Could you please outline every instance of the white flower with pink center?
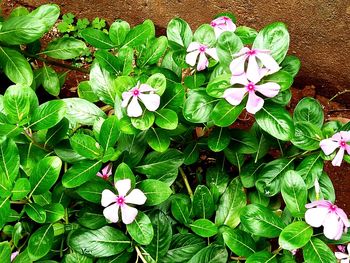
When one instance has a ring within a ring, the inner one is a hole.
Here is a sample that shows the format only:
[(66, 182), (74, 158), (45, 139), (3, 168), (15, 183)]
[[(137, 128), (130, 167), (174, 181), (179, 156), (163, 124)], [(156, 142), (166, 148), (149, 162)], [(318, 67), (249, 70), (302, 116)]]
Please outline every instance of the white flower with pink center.
[(217, 39), (223, 32), (228, 31), (233, 32), (236, 30), (236, 26), (230, 18), (226, 16), (222, 16), (217, 18), (212, 21), (211, 22), (210, 24), (213, 28)]
[(135, 219), (138, 213), (137, 209), (128, 205), (129, 204), (137, 205), (141, 205), (145, 203), (147, 198), (142, 191), (138, 189), (134, 189), (128, 194), (131, 188), (131, 179), (124, 179), (116, 182), (115, 187), (118, 193), (118, 195), (107, 189), (105, 189), (102, 193), (101, 203), (103, 207), (107, 207), (103, 211), (105, 218), (111, 222), (115, 223), (119, 221), (119, 212), (120, 210), (122, 222), (125, 224), (131, 224)]
[(323, 230), (324, 234), (328, 239), (339, 240), (344, 232), (347, 232), (347, 229), (350, 225), (347, 216), (343, 210), (330, 202), (331, 201), (325, 200), (315, 201), (304, 206), (308, 209), (305, 214), (305, 220), (310, 226), (314, 227), (318, 227), (323, 226)]
[(241, 103), (246, 93), (248, 93), (248, 100), (246, 106), (246, 110), (250, 113), (254, 114), (262, 108), (264, 104), (264, 99), (255, 94), (258, 92), (269, 98), (275, 97), (278, 93), (280, 89), (280, 85), (276, 83), (272, 82), (268, 82), (263, 84), (258, 85), (256, 84), (260, 79), (255, 82), (250, 80), (244, 72), (243, 74), (231, 77), (231, 85), (240, 84), (245, 87), (239, 88), (229, 88), (225, 90), (223, 96), (230, 104), (235, 106)]
[(239, 75), (245, 72), (245, 67), (247, 59), (248, 61), (246, 72), (247, 76), (250, 80), (254, 82), (258, 82), (264, 75), (268, 74), (272, 74), (280, 70), (280, 66), (270, 54), (271, 52), (270, 50), (254, 49), (250, 49), (244, 46), (238, 53), (233, 56), (237, 57), (230, 63), (230, 68), (232, 75)]
[(146, 84), (140, 84), (138, 81), (137, 85), (130, 90), (122, 93), (122, 98), (123, 100), (121, 106), (125, 108), (127, 106), (127, 115), (130, 117), (138, 117), (142, 115), (142, 109), (139, 103), (140, 100), (148, 111), (156, 111), (160, 104), (160, 96), (154, 92), (157, 90)]
[(96, 174), (97, 176), (103, 178), (101, 179), (107, 180), (112, 174), (112, 163), (110, 163), (104, 167), (101, 172), (99, 172)]
[(205, 69), (208, 67), (209, 63), (208, 59), (206, 55), (208, 55), (214, 59), (218, 61), (219, 60), (217, 55), (216, 48), (209, 48), (208, 46), (201, 44), (197, 42), (191, 42), (187, 49), (188, 54), (187, 54), (185, 59), (187, 64), (191, 65), (192, 67), (196, 64), (197, 60), (198, 56), (199, 57), (197, 67), (197, 71), (200, 71)]
[[(338, 260), (340, 260), (340, 263), (350, 263), (350, 242), (347, 246), (347, 249), (346, 249), (345, 250), (345, 246), (341, 246), (340, 250), (342, 251), (340, 252), (335, 252), (335, 255)], [(347, 250), (348, 255), (347, 253), (346, 255), (346, 251)], [(339, 245), (338, 248), (340, 247)]]
[(332, 153), (338, 148), (339, 148), (339, 150), (333, 160), (332, 163), (333, 166), (340, 166), (342, 162), (344, 156), (345, 150), (349, 155), (350, 153), (350, 145), (347, 143), (350, 142), (350, 131), (340, 131), (332, 136), (331, 138), (325, 139), (320, 142), (320, 146), (323, 151), (326, 155), (330, 155)]

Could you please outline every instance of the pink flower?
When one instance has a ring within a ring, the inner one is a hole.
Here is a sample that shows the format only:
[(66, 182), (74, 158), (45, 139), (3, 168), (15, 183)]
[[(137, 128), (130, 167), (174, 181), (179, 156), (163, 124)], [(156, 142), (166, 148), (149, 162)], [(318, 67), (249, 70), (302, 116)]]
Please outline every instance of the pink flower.
[(220, 35), (220, 34), (226, 31), (230, 31), (233, 32), (236, 30), (236, 26), (230, 18), (226, 16), (221, 16), (223, 17), (219, 17), (213, 20), (210, 24), (214, 29), (214, 31), (217, 39)]
[(343, 210), (334, 205), (328, 200), (323, 200), (319, 201), (315, 201), (304, 206), (308, 209), (305, 214), (305, 220), (310, 226), (314, 227), (318, 227), (323, 226), (323, 230), (324, 234), (328, 239), (332, 239), (337, 240), (341, 238), (343, 232), (347, 232), (347, 229), (350, 225), (347, 216)]
[(102, 193), (101, 203), (103, 207), (106, 207), (103, 212), (105, 218), (114, 223), (118, 222), (119, 218), (119, 209), (120, 207), (122, 222), (125, 224), (129, 224), (133, 222), (136, 217), (138, 213), (137, 209), (126, 204), (132, 204), (141, 205), (145, 203), (147, 198), (142, 191), (138, 189), (134, 189), (127, 195), (131, 187), (131, 183), (130, 179), (124, 179), (116, 182), (115, 187), (119, 195), (114, 194), (111, 190), (105, 189)]
[(189, 52), (186, 56), (186, 63), (192, 66), (193, 67), (196, 63), (198, 57), (199, 55), (199, 58), (197, 66), (197, 71), (199, 71), (203, 70), (208, 67), (209, 62), (206, 56), (206, 54), (212, 57), (213, 59), (218, 60), (217, 51), (216, 53), (216, 48), (209, 48), (205, 45), (201, 44), (197, 42), (191, 42), (187, 49), (187, 52)]
[(12, 253), (10, 258), (11, 262), (16, 258), (19, 253), (19, 251), (16, 251)]
[[(271, 50), (254, 49), (250, 49), (244, 46), (238, 53), (233, 56), (237, 57), (232, 61), (230, 65), (230, 69), (233, 75), (238, 75), (242, 74), (245, 70), (245, 63), (248, 58), (248, 63), (246, 72), (248, 79), (254, 82), (258, 82), (265, 74), (272, 74), (278, 71), (280, 68), (278, 64), (270, 54)], [(258, 62), (260, 62), (264, 67), (260, 68)]]
[(243, 88), (229, 88), (224, 91), (223, 97), (232, 105), (239, 105), (242, 101), (246, 93), (248, 93), (248, 101), (246, 106), (246, 110), (250, 113), (254, 114), (262, 108), (264, 103), (264, 99), (256, 95), (256, 91), (257, 91), (265, 96), (270, 98), (275, 97), (278, 93), (280, 89), (280, 85), (276, 83), (269, 82), (259, 85), (256, 84), (260, 79), (257, 81), (250, 81), (249, 77), (244, 73), (236, 76), (232, 76), (231, 81), (232, 85), (236, 84), (240, 84), (244, 86)]
[[(340, 263), (349, 263), (350, 261), (350, 255), (345, 253), (346, 252), (345, 247), (346, 246), (341, 246), (345, 248), (340, 251), (342, 252), (335, 252), (335, 254), (336, 258), (340, 260)], [(347, 246), (347, 250), (349, 254), (350, 251), (350, 242)]]
[[(142, 115), (142, 109), (139, 103), (139, 99), (149, 111), (156, 111), (160, 104), (160, 96), (154, 93), (155, 89), (150, 86), (146, 84), (140, 84), (138, 81), (137, 85), (130, 90), (122, 93), (123, 100), (121, 106), (125, 108), (127, 106), (127, 115), (130, 117), (138, 117)], [(129, 102), (131, 98), (131, 102)]]
[(338, 148), (340, 148), (338, 152), (334, 158), (332, 162), (333, 167), (334, 166), (339, 166), (341, 165), (345, 150), (346, 150), (349, 155), (350, 153), (350, 145), (347, 143), (350, 142), (350, 131), (340, 131), (332, 136), (331, 138), (325, 139), (320, 142), (320, 146), (323, 151), (326, 155), (330, 155), (332, 153)]
[(109, 163), (109, 164), (105, 166), (102, 170), (102, 173), (100, 172), (99, 171), (96, 175), (100, 177), (105, 180), (107, 180), (112, 174), (112, 163)]

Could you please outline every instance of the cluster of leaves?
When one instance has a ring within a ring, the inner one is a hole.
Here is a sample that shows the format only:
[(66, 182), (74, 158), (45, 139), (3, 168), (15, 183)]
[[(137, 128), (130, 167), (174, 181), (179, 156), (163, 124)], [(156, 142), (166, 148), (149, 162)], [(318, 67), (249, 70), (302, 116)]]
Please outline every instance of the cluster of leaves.
[[(335, 256), (327, 244), (350, 242), (350, 235), (345, 233), (339, 241), (327, 240), (319, 229), (313, 229), (304, 221), (305, 203), (316, 200), (314, 182), (317, 178), (321, 187), (320, 198), (335, 201), (334, 187), (323, 169), (324, 160), (331, 158), (320, 151), (319, 142), (340, 130), (350, 130), (349, 126), (334, 121), (325, 123), (321, 105), (313, 98), (305, 98), (299, 102), (292, 117), (285, 108), (291, 98), (290, 86), (301, 64), (296, 57), (287, 55), (289, 35), (284, 23), (273, 23), (259, 31), (241, 25), (235, 32), (224, 32), (217, 40), (211, 26), (203, 25), (193, 33), (188, 24), (178, 17), (170, 21), (167, 28), (167, 36), (156, 37), (154, 24), (149, 19), (132, 28), (126, 21), (117, 20), (105, 31), (88, 27), (80, 32), (83, 40), (70, 36), (65, 36), (52, 40), (43, 51), (37, 44), (41, 37), (52, 28), (59, 16), (59, 8), (55, 5), (44, 5), (31, 12), (25, 9), (17, 9), (0, 25), (0, 70), (15, 84), (8, 87), (0, 97), (0, 257), (3, 263), (10, 262), (10, 252), (20, 251), (13, 263), (40, 262), (128, 262), (136, 258), (146, 262), (296, 262), (292, 250), (301, 249), (305, 262), (336, 262)], [(281, 91), (277, 97), (265, 100), (264, 106), (255, 116), (256, 121), (248, 131), (232, 127), (244, 109), (245, 101), (235, 107), (222, 98), (224, 90), (231, 86), (229, 64), (244, 44), (269, 51), (283, 69), (262, 79), (262, 83), (269, 81), (280, 84)], [(86, 43), (95, 47), (89, 81), (82, 81), (77, 88), (79, 97), (44, 101), (34, 92), (39, 85), (51, 94), (58, 97), (62, 78), (48, 64), (34, 70), (29, 62), (39, 59), (51, 62), (46, 57), (59, 60), (71, 60), (82, 56), (87, 48)], [(132, 186), (141, 190), (148, 197), (133, 223), (126, 225), (108, 223), (103, 215), (101, 203), (101, 192), (106, 189), (115, 190), (112, 183), (122, 179), (130, 179)], [(159, 109), (153, 112), (144, 109), (140, 117), (129, 117), (121, 105), (123, 92), (135, 87), (137, 82), (148, 83), (161, 98)], [(185, 63), (186, 49), (193, 40), (216, 47), (219, 62), (211, 61), (207, 70), (200, 72), (193, 70)], [(106, 179), (96, 176), (103, 166), (113, 163), (113, 176)], [(202, 154), (210, 157), (203, 162)]]

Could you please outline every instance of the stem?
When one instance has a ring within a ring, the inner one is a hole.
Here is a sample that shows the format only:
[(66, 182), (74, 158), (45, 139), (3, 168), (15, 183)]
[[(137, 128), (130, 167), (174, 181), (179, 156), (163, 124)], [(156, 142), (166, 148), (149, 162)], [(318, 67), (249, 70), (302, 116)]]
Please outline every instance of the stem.
[(109, 105), (106, 105), (100, 108), (100, 109), (105, 112), (107, 112), (113, 109), (113, 107)]
[(75, 67), (71, 65), (64, 64), (57, 61), (52, 60), (50, 59), (46, 59), (41, 57), (37, 55), (34, 55), (24, 51), (22, 51), (25, 56), (36, 59), (45, 63), (63, 68), (64, 68), (72, 70), (77, 71), (88, 74), (90, 72), (89, 69)]
[(142, 253), (138, 247), (139, 246), (135, 246), (135, 249), (137, 253), (137, 257), (140, 258), (143, 263), (148, 263), (146, 259), (143, 257)]
[(280, 247), (278, 248), (272, 252), (272, 253), (276, 255), (284, 248)]
[(350, 89), (346, 89), (344, 90), (339, 92), (331, 98), (330, 98), (328, 103), (332, 101), (338, 97), (339, 96), (346, 93), (350, 92)]
[(181, 174), (187, 190), (189, 195), (192, 201), (193, 197), (193, 192), (190, 186), (186, 175), (183, 169), (181, 168), (183, 167), (179, 167), (180, 174)]
[(21, 201), (10, 201), (11, 204), (25, 204), (29, 203), (25, 200)]
[(234, 260), (240, 261), (241, 260), (246, 260), (246, 258), (244, 257), (235, 257), (231, 256), (231, 259)]
[(42, 144), (37, 143), (31, 136), (31, 133), (29, 129), (25, 129), (25, 132), (23, 133), (28, 140), (34, 145), (46, 151), (47, 152), (49, 152), (49, 150), (45, 148)]

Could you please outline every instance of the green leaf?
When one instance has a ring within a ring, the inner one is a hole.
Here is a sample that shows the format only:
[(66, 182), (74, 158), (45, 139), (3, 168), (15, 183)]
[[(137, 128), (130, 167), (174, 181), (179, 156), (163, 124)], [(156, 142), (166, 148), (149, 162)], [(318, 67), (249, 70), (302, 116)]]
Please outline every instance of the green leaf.
[(6, 43), (8, 45), (16, 45), (27, 44), (33, 42), (38, 39), (42, 37), (46, 30), (46, 26), (41, 20), (37, 18), (32, 16), (27, 15), (25, 16), (13, 17), (9, 19), (2, 23), (2, 27), (0, 29), (0, 42)]
[(266, 251), (261, 251), (256, 253), (252, 255), (248, 258), (247, 257), (246, 263), (276, 263), (278, 262), (276, 256), (278, 254), (273, 254), (265, 250)]
[(304, 259), (306, 262), (319, 263), (324, 263), (335, 262), (337, 261), (335, 256), (331, 249), (327, 246), (324, 242), (317, 238), (311, 238), (311, 239), (303, 248), (303, 253)]
[(168, 199), (172, 192), (169, 186), (165, 183), (157, 180), (151, 179), (147, 179), (142, 181), (138, 184), (138, 188), (146, 195), (147, 199), (145, 205), (151, 206), (160, 204), (161, 203)]
[(281, 190), (282, 196), (290, 213), (295, 217), (304, 217), (305, 212), (306, 210), (305, 205), (307, 201), (307, 189), (303, 179), (297, 172), (293, 171), (289, 171), (285, 173), (282, 181), (282, 185)]
[[(82, 255), (77, 252), (74, 251), (68, 254), (65, 254), (64, 258), (62, 262), (63, 263), (78, 263), (76, 262), (83, 263), (93, 263), (93, 259), (89, 257)], [(47, 263), (49, 263), (48, 261)]]
[(129, 33), (127, 35), (124, 42), (124, 46), (128, 46), (133, 48), (147, 42), (148, 39), (153, 38), (155, 34), (155, 30), (154, 25), (152, 21), (147, 19), (143, 23), (143, 24), (138, 25), (131, 29)]
[(207, 219), (199, 219), (190, 224), (190, 226), (191, 230), (196, 234), (202, 237), (210, 237), (215, 235), (218, 233), (218, 229), (216, 225), (214, 223)]
[(11, 211), (9, 198), (10, 196), (6, 197), (8, 198), (3, 199), (3, 197), (0, 198), (0, 229), (2, 229), (5, 224), (9, 221), (9, 219)]
[(129, 166), (125, 163), (120, 163), (117, 168), (115, 172), (114, 178), (114, 182), (125, 179), (130, 179), (131, 183), (131, 188), (134, 188), (136, 180), (134, 175), (132, 171)]
[(60, 122), (53, 127), (48, 130), (46, 134), (45, 142), (44, 147), (47, 145), (53, 146), (58, 144), (67, 136), (69, 128), (69, 121), (65, 118), (63, 118)]
[(28, 244), (28, 248), (27, 246), (29, 256), (31, 260), (35, 261), (43, 257), (48, 254), (53, 244), (54, 236), (54, 231), (52, 226), (50, 225), (46, 225), (41, 227), (33, 233), (29, 239)]
[(215, 129), (209, 134), (208, 141), (208, 148), (215, 152), (219, 152), (225, 149), (229, 144), (231, 139), (229, 133), (227, 129), (224, 129), (220, 127), (220, 128)]
[(241, 40), (244, 45), (250, 44), (254, 44), (253, 43), (257, 35), (258, 34), (256, 30), (245, 26), (240, 26), (236, 28), (235, 33)]
[(35, 203), (27, 203), (25, 207), (25, 211), (30, 218), (31, 219), (36, 222), (40, 224), (43, 224), (46, 220), (46, 213), (42, 206), (39, 205)]
[(301, 64), (300, 59), (293, 55), (287, 55), (284, 60), (283, 60), (281, 64), (282, 70), (287, 72), (290, 73), (293, 78), (297, 75), (301, 66)]
[(78, 98), (68, 98), (61, 100), (65, 103), (67, 110), (65, 117), (73, 124), (92, 125), (97, 121), (102, 118), (106, 118), (106, 116), (104, 112), (98, 107), (94, 104), (86, 100)]
[(25, 7), (23, 6), (19, 6), (13, 9), (8, 17), (10, 18), (11, 17), (24, 16), (29, 14), (29, 10)]
[(10, 243), (6, 241), (7, 242), (1, 242), (0, 245), (0, 258), (1, 258), (3, 263), (10, 263), (11, 261), (10, 262), (11, 254), (11, 248)]
[(183, 115), (187, 121), (194, 123), (203, 123), (209, 121), (211, 112), (213, 111), (213, 107), (214, 100), (213, 102), (212, 98), (207, 95), (206, 95), (205, 91), (193, 91), (186, 100), (184, 104), (183, 111)]
[(131, 224), (127, 224), (126, 226), (128, 232), (134, 241), (135, 241), (141, 245), (149, 245), (151, 242), (154, 236), (154, 232), (153, 227), (151, 221), (147, 215), (140, 211), (139, 210), (137, 216), (135, 219)]
[(44, 208), (44, 209), (46, 213), (46, 223), (54, 223), (64, 218), (65, 212), (65, 210), (62, 204), (58, 203), (51, 203), (53, 204), (46, 205)]
[(144, 174), (151, 175), (161, 175), (166, 173), (170, 171), (177, 170), (182, 164), (184, 159), (183, 154), (179, 151), (175, 149), (169, 149), (162, 153), (156, 152), (152, 152), (147, 155), (144, 160), (143, 164), (135, 168), (137, 172)]
[(166, 151), (169, 147), (170, 143), (170, 138), (167, 132), (159, 128), (150, 128), (147, 133), (146, 136), (146, 138), (147, 142), (152, 149), (159, 152), (162, 152)]
[(19, 52), (13, 49), (4, 47), (0, 47), (0, 65), (6, 76), (13, 82), (17, 84), (23, 84), (29, 86), (33, 83), (33, 73), (32, 69), (30, 65), (24, 56)]
[(292, 139), (294, 135), (294, 125), (291, 117), (288, 112), (283, 108), (276, 105), (270, 105), (266, 104), (260, 111), (255, 114), (255, 117), (258, 124), (264, 131), (268, 133), (274, 137), (283, 141), (287, 141)]
[(102, 150), (100, 146), (93, 137), (90, 136), (85, 134), (79, 133), (75, 133), (70, 139), (70, 143), (74, 151), (75, 151), (82, 156), (83, 156), (90, 159), (98, 159), (100, 158), (102, 154)]
[(58, 76), (54, 69), (45, 65), (42, 68), (42, 78), (43, 80), (42, 85), (46, 91), (50, 94), (54, 96), (58, 96), (60, 92), (60, 85)]
[(109, 30), (109, 36), (112, 41), (118, 46), (122, 45), (123, 44), (126, 37), (130, 30), (130, 26), (126, 21), (118, 20), (114, 22), (113, 22), (110, 27)]
[(227, 185), (229, 181), (229, 177), (228, 175), (222, 167), (217, 166), (215, 167), (211, 167), (207, 169), (206, 174), (206, 185), (210, 188), (208, 189), (212, 190), (212, 188), (216, 188), (220, 195), (224, 193), (226, 189)]
[(4, 174), (4, 178), (11, 183), (15, 180), (18, 175), (19, 172), (20, 160), (19, 152), (16, 144), (12, 139), (2, 140), (2, 142), (0, 138), (0, 174), (2, 177), (1, 172), (1, 167)]
[(80, 186), (76, 189), (77, 194), (86, 200), (93, 203), (100, 204), (101, 202), (102, 191), (106, 189), (114, 190), (114, 188), (106, 181), (96, 177), (97, 178), (93, 178)]
[(126, 76), (133, 72), (134, 51), (133, 48), (126, 46), (123, 47), (119, 49), (118, 58), (120, 64), (121, 62), (121, 67), (122, 75)]
[(210, 244), (210, 245), (202, 249), (191, 258), (188, 262), (189, 263), (196, 263), (200, 262), (213, 263), (226, 263), (228, 258), (228, 254), (226, 249), (222, 246), (215, 244)]
[(249, 154), (256, 153), (259, 147), (257, 139), (254, 133), (253, 132), (249, 132), (243, 131), (239, 129), (232, 129), (231, 132), (232, 147), (230, 147), (230, 148), (239, 153), (245, 154)]
[(78, 229), (71, 234), (68, 240), (69, 247), (76, 251), (82, 252), (86, 255), (94, 257), (106, 257), (116, 255), (120, 253), (126, 249), (130, 246), (130, 242), (127, 236), (121, 231), (115, 228), (109, 226), (105, 226), (101, 228), (96, 230)]
[(79, 32), (84, 40), (91, 45), (96, 48), (105, 49), (111, 49), (115, 47), (115, 45), (111, 40), (107, 34), (100, 30), (91, 28), (87, 28)]
[(194, 142), (190, 142), (185, 148), (183, 151), (184, 157), (185, 157), (184, 162), (185, 165), (189, 165), (197, 162), (197, 161), (199, 157), (199, 150), (198, 143)]
[(255, 204), (251, 204), (244, 207), (241, 211), (240, 219), (241, 217), (241, 222), (245, 229), (255, 235), (263, 237), (272, 238), (278, 237), (280, 233), (283, 229), (285, 225), (280, 217), (275, 214), (269, 209), (263, 206)]
[(31, 125), (30, 125), (33, 130), (41, 130), (48, 129), (54, 126), (61, 121), (64, 116), (65, 118), (66, 111), (66, 107), (65, 103), (61, 100), (52, 100), (42, 104), (37, 108), (35, 110), (33, 113), (31, 120)]
[(294, 137), (291, 141), (295, 146), (303, 150), (307, 150), (309, 151), (319, 149), (320, 145), (320, 141), (321, 141), (323, 137), (322, 132), (319, 127), (311, 123), (303, 121), (299, 122), (295, 122), (295, 133)]
[(220, 34), (220, 35), (218, 39), (217, 46), (216, 48), (218, 57), (220, 62), (221, 63), (227, 66), (229, 66), (232, 61), (235, 57), (233, 56), (237, 53), (243, 48), (243, 44), (241, 40), (234, 32), (227, 31)]
[(307, 244), (311, 238), (313, 231), (312, 227), (310, 226), (306, 223), (302, 221), (298, 221), (300, 222), (295, 222), (289, 225), (285, 228), (283, 230), (280, 235), (278, 240), (279, 244), (283, 249), (290, 250), (290, 251), (296, 249), (300, 248)]
[(317, 126), (320, 128), (322, 127), (324, 120), (324, 116), (323, 109), (319, 101), (318, 101), (313, 98), (309, 97), (301, 99), (294, 110), (293, 117), (294, 121), (298, 122), (299, 121), (303, 121), (308, 122)]
[(57, 20), (60, 14), (60, 9), (58, 5), (54, 4), (45, 4), (40, 6), (30, 13), (29, 16), (33, 17), (40, 20), (41, 22), (45, 24), (46, 28), (46, 31), (48, 31), (53, 27)]
[(155, 118), (154, 113), (146, 110), (144, 110), (143, 114), (139, 117), (135, 118), (131, 118), (131, 122), (133, 126), (137, 129), (142, 130), (147, 130), (153, 125)]
[(103, 123), (101, 127), (99, 138), (99, 141), (102, 147), (106, 150), (110, 147), (114, 147), (119, 137), (120, 133), (118, 125), (118, 120), (116, 116), (109, 116)]
[(246, 232), (243, 231), (238, 229), (225, 228), (223, 235), (223, 238), (225, 243), (229, 248), (232, 252), (239, 256), (244, 257), (248, 257), (253, 254), (257, 252), (256, 244), (251, 235)]
[(161, 109), (155, 112), (155, 122), (160, 128), (168, 130), (175, 130), (178, 125), (178, 117), (175, 111), (174, 111), (170, 109)]
[[(333, 203), (334, 203), (336, 198), (335, 193), (334, 187), (331, 180), (328, 175), (324, 172), (322, 172), (322, 173), (318, 180), (319, 182), (320, 188), (319, 199), (322, 200), (328, 200)], [(315, 190), (315, 188), (311, 188), (309, 192), (309, 199), (312, 201), (317, 200)]]
[(67, 188), (71, 188), (79, 186), (93, 178), (101, 168), (102, 165), (100, 161), (96, 161), (84, 160), (75, 164), (64, 174), (62, 178), (62, 182), (63, 186)]
[(12, 192), (12, 200), (20, 200), (27, 196), (31, 189), (31, 186), (29, 180), (26, 178), (21, 178), (17, 179), (13, 188), (11, 192)]
[(214, 214), (215, 210), (215, 206), (212, 194), (208, 188), (206, 186), (202, 185), (198, 185), (195, 190), (193, 197), (192, 208), (192, 212), (194, 216), (201, 218), (209, 218)]
[(238, 177), (233, 179), (220, 199), (218, 207), (216, 212), (215, 223), (217, 225), (226, 225), (235, 228), (240, 222), (240, 216), (242, 208), (246, 206), (247, 203), (246, 196), (244, 189)]
[(138, 59), (138, 65), (143, 68), (146, 64), (151, 65), (157, 63), (164, 54), (166, 50), (168, 45), (168, 41), (166, 37), (165, 36), (161, 36), (161, 37), (153, 39), (150, 41), (149, 46), (141, 55)]
[(59, 38), (55, 39), (49, 43), (47, 47), (44, 51), (40, 53), (56, 59), (64, 59), (62, 60), (72, 59), (80, 56), (88, 50), (88, 49), (85, 43), (81, 40), (71, 37), (61, 37), (63, 38)]
[(168, 23), (167, 28), (167, 35), (169, 42), (169, 46), (173, 49), (175, 50), (181, 48), (187, 48), (188, 46), (192, 41), (192, 32), (190, 27), (187, 22), (179, 18), (174, 18)]
[(121, 74), (121, 63), (118, 58), (118, 57), (105, 50), (97, 50), (94, 55), (95, 55), (96, 60), (102, 68), (106, 69), (109, 73), (119, 75)]
[(258, 179), (255, 183), (256, 187), (259, 191), (267, 196), (273, 196), (280, 192), (281, 188), (281, 184), (284, 176), (286, 172), (293, 169), (293, 163), (294, 159), (288, 160), (290, 159), (276, 159), (266, 164), (259, 173)]
[(146, 83), (147, 84), (151, 86), (151, 87), (155, 89), (155, 93), (156, 93), (161, 96), (164, 92), (166, 88), (166, 78), (163, 74), (159, 73), (158, 73), (151, 75), (148, 79)]
[[(78, 90), (77, 90), (79, 98), (84, 99), (90, 102), (97, 102), (99, 99), (95, 94), (92, 89), (90, 84), (89, 81), (81, 81), (78, 86)], [(97, 51), (95, 54), (96, 55)]]
[(229, 104), (226, 100), (222, 99), (215, 106), (210, 115), (210, 118), (213, 120), (214, 124), (220, 127), (227, 127), (234, 123), (243, 110), (245, 106), (244, 107), (244, 103), (242, 103), (236, 106)]
[(190, 223), (190, 215), (191, 205), (191, 201), (188, 195), (181, 194), (177, 194), (175, 195), (174, 195), (171, 201), (171, 211), (174, 218), (181, 223), (186, 225)]
[(193, 37), (194, 41), (198, 42), (207, 46), (212, 47), (216, 42), (216, 38), (213, 27), (208, 24), (204, 24), (200, 26), (199, 26), (195, 32)]
[(43, 159), (37, 164), (29, 178), (30, 183), (32, 188), (31, 194), (42, 194), (50, 190), (50, 189), (56, 182), (59, 176), (61, 170), (62, 164), (61, 159), (56, 156), (50, 156)]
[(281, 89), (280, 90), (280, 91), (284, 91), (290, 88), (293, 82), (293, 77), (288, 72), (281, 70), (279, 70), (279, 71), (273, 74), (267, 76), (263, 78), (263, 80), (259, 83), (263, 84), (264, 83), (273, 82), (279, 84)]
[(305, 182), (307, 189), (308, 189), (314, 186), (314, 183), (316, 178), (320, 178), (323, 170), (324, 163), (322, 159), (320, 154), (312, 154), (312, 155), (305, 157), (297, 167), (296, 170), (301, 176)]
[(257, 36), (253, 44), (253, 48), (264, 49), (271, 50), (271, 56), (278, 62), (276, 63), (281, 63), (285, 57), (289, 47), (290, 37), (287, 28), (285, 24), (281, 22), (276, 22), (267, 26), (260, 31)]

